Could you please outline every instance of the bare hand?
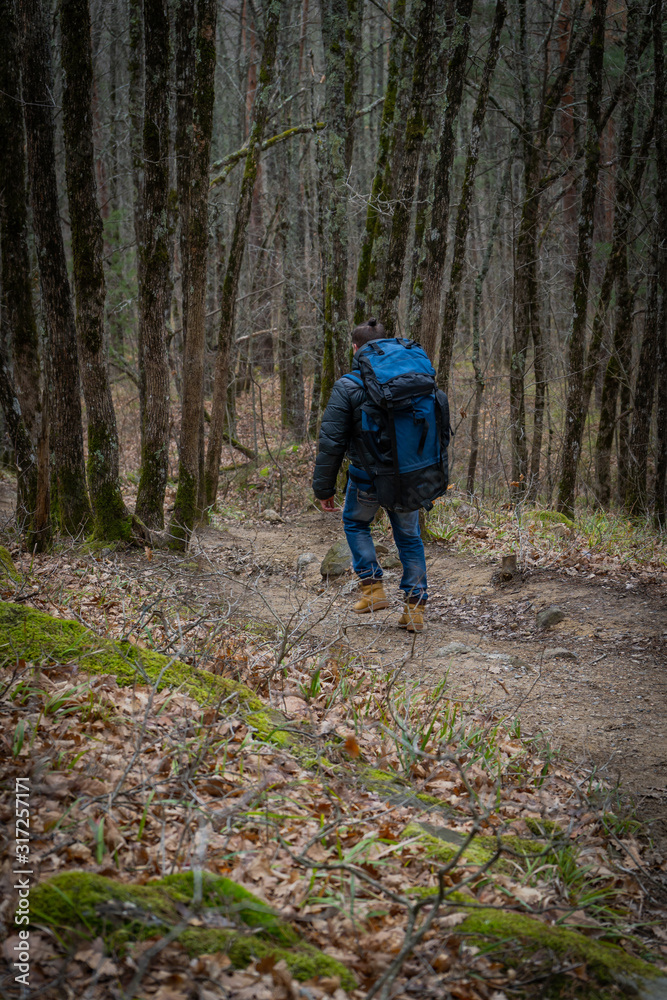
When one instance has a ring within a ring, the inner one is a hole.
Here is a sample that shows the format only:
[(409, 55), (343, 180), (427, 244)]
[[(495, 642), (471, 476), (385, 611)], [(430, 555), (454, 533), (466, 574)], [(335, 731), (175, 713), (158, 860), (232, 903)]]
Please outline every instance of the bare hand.
[(326, 512), (334, 512), (335, 508), (334, 503), (334, 496), (324, 500), (320, 499), (320, 505), (322, 510)]

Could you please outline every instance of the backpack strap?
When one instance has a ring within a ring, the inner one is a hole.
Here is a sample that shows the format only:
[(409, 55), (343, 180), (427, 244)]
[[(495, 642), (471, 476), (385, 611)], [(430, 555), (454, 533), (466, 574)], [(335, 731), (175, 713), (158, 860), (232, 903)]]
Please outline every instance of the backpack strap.
[(361, 387), (364, 388), (364, 383), (362, 378), (359, 374), (355, 372), (356, 373), (348, 373), (341, 377), (351, 380)]

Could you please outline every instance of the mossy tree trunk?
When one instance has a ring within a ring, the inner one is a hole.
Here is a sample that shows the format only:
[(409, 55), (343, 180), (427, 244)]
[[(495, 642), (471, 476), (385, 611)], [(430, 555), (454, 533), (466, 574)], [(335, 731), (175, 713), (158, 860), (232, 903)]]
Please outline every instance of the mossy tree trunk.
[(38, 438), (41, 420), (40, 364), (39, 339), (30, 280), (31, 265), (28, 244), (27, 205), (24, 129), (21, 102), (18, 26), (12, 0), (0, 0), (0, 36), (3, 40), (0, 56), (0, 224), (2, 263), (2, 303), (3, 319), (9, 332), (13, 361), (15, 385), (25, 425), (34, 444)]
[(169, 168), (169, 24), (166, 0), (144, 0), (145, 92), (143, 134), (143, 157), (144, 161), (141, 266), (139, 340), (140, 405), (141, 409), (141, 473), (136, 505), (136, 514), (151, 528), (162, 528), (164, 523), (164, 499), (167, 481), (169, 432), (169, 373), (166, 342), (165, 315), (170, 283)]
[(473, 113), (463, 181), (456, 221), (449, 289), (446, 295), (440, 348), (437, 368), (439, 386), (446, 391), (447, 387), (459, 309), (459, 300), (464, 268), (470, 212), (480, 147), (481, 134), (486, 112), (490, 86), (497, 62), (500, 45), (500, 36), (507, 13), (507, 0), (497, 0), (487, 54), (479, 90)]
[(186, 333), (183, 358), (183, 393), (178, 483), (174, 512), (170, 532), (176, 547), (185, 547), (198, 515), (198, 500), (200, 484), (200, 454), (203, 430), (204, 361), (206, 321), (206, 286), (208, 251), (208, 211), (209, 171), (213, 116), (216, 55), (215, 47), (217, 12), (217, 0), (199, 0), (196, 27), (196, 65), (192, 109), (192, 159), (189, 174), (189, 198), (186, 241), (188, 245), (188, 293), (184, 301), (183, 320)]
[(657, 258), (657, 369), (655, 503), (655, 524), (664, 530), (667, 525), (667, 134), (667, 111), (665, 107), (664, 27), (665, 9), (664, 0), (655, 0), (653, 7), (654, 79), (656, 110), (656, 151), (658, 251)]
[[(391, 231), (393, 205), (402, 171), (405, 148), (405, 129), (410, 109), (418, 24), (421, 7), (420, 3), (411, 3), (406, 11), (406, 16), (392, 125), (389, 139), (386, 164), (379, 194), (376, 203), (378, 211), (366, 278), (366, 318), (373, 314), (378, 314), (381, 299)], [(439, 0), (435, 0), (434, 11), (438, 9)], [(431, 39), (431, 51), (433, 54), (433, 39)], [(436, 37), (441, 33), (436, 30)]]
[(397, 0), (392, 9), (393, 19), (389, 47), (387, 78), (379, 130), (378, 149), (370, 196), (366, 212), (365, 228), (362, 240), (357, 276), (354, 318), (354, 324), (359, 326), (366, 318), (366, 296), (370, 275), (370, 268), (374, 242), (381, 229), (381, 220), (380, 211), (387, 201), (386, 180), (386, 172), (392, 146), (395, 110), (400, 77), (401, 59), (405, 32), (401, 27), (406, 11), (406, 0)]
[[(470, 18), (472, 10), (472, 0), (457, 0), (456, 11), (447, 76), (445, 100), (438, 155), (434, 172), (433, 199), (430, 224), (426, 235), (424, 252), (417, 268), (415, 283), (419, 290), (414, 294), (411, 321), (411, 335), (420, 342), (434, 362), (436, 355), (443, 278), (447, 248), (447, 236), (449, 212), (451, 172), (456, 146), (455, 130), (462, 99), (470, 36)], [(396, 298), (400, 289), (400, 280), (393, 293)]]
[(424, 102), (424, 112), (426, 128), (421, 148), (418, 181), (416, 191), (415, 219), (410, 256), (410, 272), (408, 278), (407, 336), (412, 338), (414, 322), (420, 323), (423, 288), (416, 280), (418, 267), (422, 258), (424, 240), (430, 218), (433, 192), (433, 178), (440, 138), (443, 84), (445, 80), (448, 58), (448, 47), (455, 21), (455, 8), (453, 0), (437, 0), (435, 33), (429, 75), (429, 91)]
[(131, 520), (122, 498), (119, 479), (119, 443), (105, 350), (104, 320), (105, 314), (105, 286), (103, 266), (103, 229), (97, 198), (92, 128), (92, 95), (93, 81), (90, 14), (88, 0), (61, 0), (60, 7), (62, 36), (61, 57), (63, 76), (63, 125), (66, 159), (66, 176), (72, 235), (72, 249), (78, 343), (82, 382), (87, 412), (88, 444), (88, 480), (93, 510), (94, 533), (100, 539), (111, 541), (130, 538)]
[(4, 415), (7, 434), (14, 448), (17, 474), (17, 498), (16, 513), (17, 527), (25, 539), (27, 547), (31, 551), (36, 547), (38, 551), (43, 550), (49, 539), (48, 522), (45, 530), (36, 531), (36, 515), (38, 508), (38, 468), (37, 453), (23, 418), (20, 404), (7, 359), (4, 350), (0, 350), (0, 406)]
[[(8, 357), (3, 358), (0, 390), (7, 429), (15, 451), (17, 471), (17, 523), (30, 549), (36, 545), (41, 549), (48, 543), (50, 532), (48, 518), (38, 518), (38, 511), (45, 509), (44, 503), (38, 503), (37, 494), (38, 475), (36, 445), (42, 433), (43, 412), (41, 403), (39, 338), (32, 297), (28, 241), (26, 177), (23, 115), (21, 105), (19, 39), (14, 4), (9, 0), (0, 0), (0, 36), (3, 40), (0, 56), (0, 224), (2, 267), (2, 338), (8, 356), (11, 344), (14, 374), (13, 379)], [(48, 485), (48, 471), (41, 481)], [(48, 450), (42, 451), (48, 464)]]
[[(300, 242), (299, 238), (300, 182), (296, 151), (292, 143), (288, 143), (281, 149), (279, 174), (283, 195), (280, 214), (281, 220), (277, 227), (277, 242), (280, 253), (282, 269), (282, 305), (279, 329), (279, 354), (278, 358), (281, 395), (281, 424), (293, 440), (302, 441), (306, 434), (305, 396), (303, 374), (303, 353), (302, 334), (297, 299)], [(299, 75), (296, 53), (286, 58), (283, 68), (283, 77), (287, 91), (292, 94), (297, 88)], [(289, 9), (283, 20), (282, 38), (288, 41), (289, 23)], [(288, 125), (292, 125), (292, 112), (288, 110)]]
[(570, 330), (567, 368), (568, 380), (565, 426), (558, 496), (558, 510), (571, 518), (574, 513), (576, 478), (589, 399), (586, 395), (587, 381), (590, 381), (590, 367), (594, 360), (590, 349), (586, 358), (586, 336), (588, 303), (593, 242), (594, 219), (600, 161), (600, 112), (604, 75), (605, 19), (607, 0), (593, 0), (592, 27), (589, 49), (586, 112), (586, 134), (584, 150), (585, 161), (579, 218), (577, 256), (573, 287), (573, 310)]
[(324, 241), (322, 264), (324, 275), (324, 346), (320, 392), (320, 409), (324, 410), (336, 379), (342, 375), (348, 366), (348, 355), (350, 350), (347, 299), (347, 278), (349, 250), (347, 177), (351, 164), (353, 148), (362, 0), (321, 0), (321, 22), (326, 74), (326, 126), (322, 140), (323, 159)]
[(210, 428), (205, 470), (206, 506), (212, 507), (216, 501), (225, 422), (225, 415), (237, 292), (241, 266), (245, 250), (247, 232), (265, 128), (269, 109), (282, 0), (270, 0), (265, 10), (264, 44), (255, 99), (252, 124), (248, 141), (249, 152), (245, 159), (245, 166), (220, 303), (220, 321)]
[[(604, 376), (595, 456), (598, 499), (601, 504), (608, 505), (611, 494), (611, 453), (616, 421), (616, 405), (621, 378), (628, 378), (629, 372), (623, 373), (623, 358), (626, 354), (632, 328), (632, 306), (635, 298), (631, 293), (628, 280), (628, 260), (631, 214), (636, 196), (631, 187), (630, 169), (632, 156), (636, 101), (636, 75), (639, 51), (638, 46), (639, 38), (640, 4), (636, 2), (628, 5), (628, 21), (626, 39), (626, 53), (621, 100), (620, 130), (615, 184), (614, 235), (610, 264), (617, 286), (617, 305), (613, 345)], [(609, 303), (603, 302), (605, 311)], [(628, 447), (625, 440), (622, 447)]]
[(405, 257), (410, 233), (410, 221), (420, 155), (427, 124), (424, 107), (429, 90), (429, 77), (431, 45), (435, 7), (435, 0), (415, 0), (417, 32), (410, 97), (410, 104), (404, 132), (401, 168), (396, 188), (396, 198), (387, 248), (382, 289), (379, 306), (379, 314), (389, 336), (393, 335), (397, 317), (397, 306), (403, 275)]
[(20, 0), (19, 6), (23, 51), (23, 91), (33, 228), (35, 237), (49, 350), (48, 381), (50, 436), (54, 463), (53, 474), (56, 490), (54, 506), (62, 529), (75, 535), (90, 524), (91, 511), (86, 489), (82, 423), (81, 396), (76, 329), (60, 221), (54, 143), (53, 77), (48, 16), (42, 0)]

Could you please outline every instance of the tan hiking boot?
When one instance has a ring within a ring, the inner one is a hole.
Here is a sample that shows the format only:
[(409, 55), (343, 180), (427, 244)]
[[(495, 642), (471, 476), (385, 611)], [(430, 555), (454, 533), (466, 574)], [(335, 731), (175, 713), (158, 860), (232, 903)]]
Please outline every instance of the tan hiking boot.
[(382, 582), (378, 579), (366, 584), (361, 583), (362, 597), (354, 604), (353, 611), (358, 614), (377, 611), (389, 607), (390, 603), (385, 594)]
[(424, 613), (425, 603), (405, 603), (404, 610), (398, 622), (399, 627), (404, 628), (410, 632), (421, 632), (424, 627)]

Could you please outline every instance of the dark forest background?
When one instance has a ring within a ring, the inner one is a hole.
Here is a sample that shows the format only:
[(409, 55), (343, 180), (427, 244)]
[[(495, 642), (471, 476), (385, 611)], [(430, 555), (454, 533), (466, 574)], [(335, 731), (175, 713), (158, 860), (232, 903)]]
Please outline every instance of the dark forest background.
[[(544, 504), (572, 517), (578, 504), (619, 507), (664, 527), (667, 461), (667, 135), (665, 119), (664, 12), (662, 0), (297, 0), (59, 0), (0, 0), (0, 224), (2, 267), (2, 362), (0, 372), (6, 463), (18, 470), (18, 520), (30, 548), (47, 546), (53, 530), (93, 530), (100, 539), (143, 538), (167, 526), (174, 545), (181, 545), (218, 495), (223, 445), (254, 457), (259, 441), (243, 439), (237, 414), (261, 404), (261, 385), (275, 386), (282, 442), (312, 439), (334, 379), (349, 369), (350, 326), (375, 314), (392, 334), (414, 337), (428, 350), (455, 413), (454, 480), (469, 492)], [(137, 409), (137, 494), (133, 512), (119, 464), (126, 412)], [(178, 482), (173, 506), (165, 516), (165, 494), (170, 476)]]

